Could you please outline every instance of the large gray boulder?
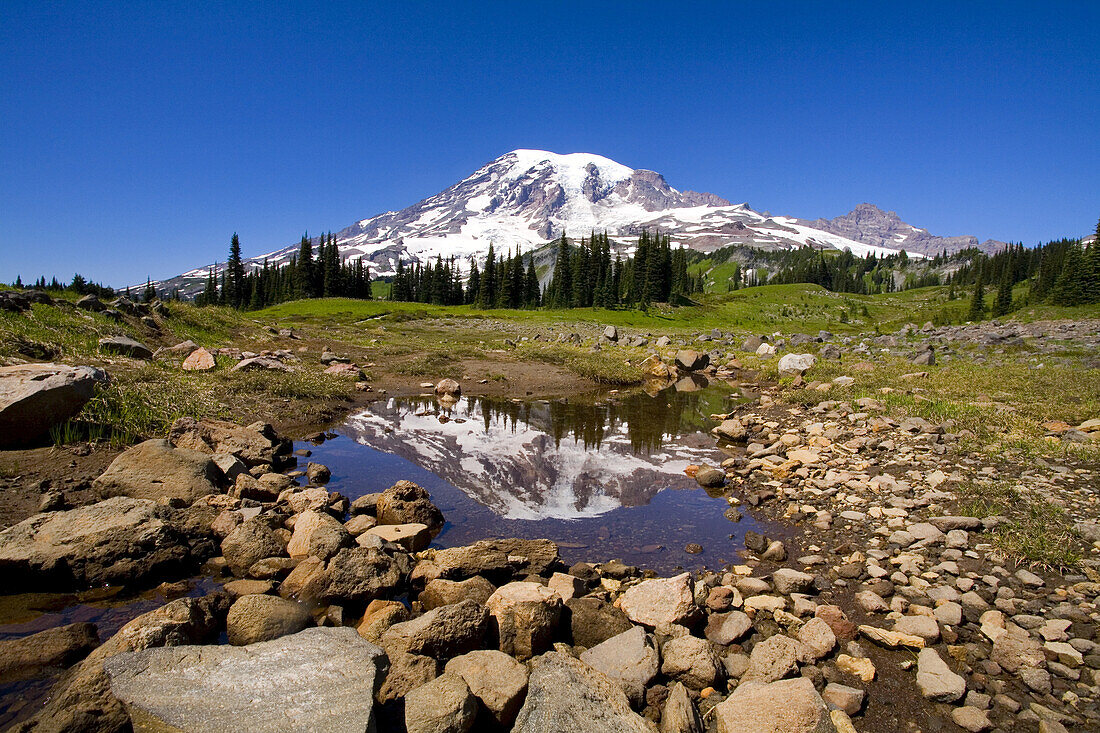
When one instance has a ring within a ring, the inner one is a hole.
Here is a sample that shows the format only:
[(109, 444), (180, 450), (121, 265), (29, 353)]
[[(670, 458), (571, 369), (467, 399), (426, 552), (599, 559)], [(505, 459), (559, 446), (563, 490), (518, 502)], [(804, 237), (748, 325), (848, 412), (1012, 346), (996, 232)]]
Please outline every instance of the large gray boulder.
[(391, 654), (396, 652), (414, 654), (445, 660), (473, 651), (481, 647), (489, 627), (488, 613), (485, 608), (471, 601), (463, 601), (456, 604), (437, 608), (410, 621), (394, 624), (382, 634), (383, 645)]
[(645, 631), (644, 627), (636, 626), (629, 630), (603, 642), (583, 653), (580, 658), (582, 662), (605, 674), (619, 683), (635, 707), (640, 707), (644, 701), (646, 687), (658, 673), (660, 666), (660, 656), (652, 638)]
[(605, 675), (576, 659), (560, 652), (551, 652), (538, 657), (533, 661), (527, 697), (515, 723), (512, 733), (544, 733), (548, 731), (599, 731), (603, 733), (655, 733), (657, 727), (632, 711), (626, 696), (618, 684)]
[(107, 374), (101, 370), (86, 366), (71, 366), (49, 363), (0, 367), (0, 448), (11, 448), (34, 444), (47, 436), (51, 427), (58, 425), (75, 416), (93, 396), (96, 385), (107, 383)]
[(726, 700), (714, 709), (718, 733), (838, 733), (826, 706), (809, 678), (797, 678), (764, 684), (749, 682), (741, 683)]
[(148, 500), (116, 497), (99, 503), (69, 510), (37, 514), (0, 533), (0, 577), (4, 577), (4, 590), (9, 593), (42, 590), (66, 591), (107, 584), (134, 584), (162, 574), (182, 573), (205, 558), (212, 549), (209, 534), (205, 534), (182, 513)]
[(128, 449), (118, 456), (93, 484), (102, 497), (125, 496), (140, 499), (158, 500), (164, 498), (180, 500), (190, 504), (203, 496), (218, 493), (218, 483), (222, 476), (221, 471), (208, 455), (184, 448), (173, 448), (165, 439), (155, 439), (145, 441)]
[(179, 646), (119, 654), (103, 663), (114, 694), (126, 707), (137, 730), (179, 730), (191, 733), (218, 733), (229, 730), (247, 730), (251, 733), (300, 732), (360, 733), (374, 729), (374, 688), (384, 651), (361, 638), (352, 628), (311, 628), (296, 634), (240, 648), (229, 646)]

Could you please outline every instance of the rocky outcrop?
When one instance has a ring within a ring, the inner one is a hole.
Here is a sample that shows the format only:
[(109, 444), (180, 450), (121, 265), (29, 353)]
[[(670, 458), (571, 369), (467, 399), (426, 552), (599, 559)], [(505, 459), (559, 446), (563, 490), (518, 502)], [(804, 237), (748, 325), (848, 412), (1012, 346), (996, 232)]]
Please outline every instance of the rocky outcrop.
[(240, 648), (228, 646), (181, 646), (122, 653), (104, 663), (114, 695), (125, 704), (137, 730), (180, 730), (204, 733), (243, 729), (258, 733), (326, 731), (356, 733), (374, 729), (374, 686), (384, 659), (382, 650), (348, 628), (313, 628), (285, 637)]
[(201, 497), (219, 492), (218, 484), (224, 475), (208, 455), (185, 448), (173, 448), (166, 440), (156, 439), (146, 441), (128, 449), (116, 458), (93, 485), (102, 497), (123, 496), (148, 500), (172, 499), (191, 504)]
[(85, 366), (71, 366), (49, 363), (45, 364), (29, 364), (0, 367), (0, 448), (11, 448), (31, 445), (43, 440), (52, 428), (75, 416), (94, 395), (96, 386), (106, 384), (107, 374), (96, 368)]

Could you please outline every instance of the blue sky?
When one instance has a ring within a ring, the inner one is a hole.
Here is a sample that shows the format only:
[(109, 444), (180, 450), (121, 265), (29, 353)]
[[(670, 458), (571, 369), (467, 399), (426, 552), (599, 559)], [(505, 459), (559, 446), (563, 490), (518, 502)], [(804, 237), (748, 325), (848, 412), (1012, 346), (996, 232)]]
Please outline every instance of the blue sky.
[(676, 188), (709, 191), (760, 210), (809, 218), (837, 216), (868, 200), (936, 233), (1028, 242), (1092, 232), (1100, 207), (1100, 3), (822, 3), (535, 3), (47, 2), (6, 0), (0, 7), (0, 280), (75, 273), (116, 285), (169, 276), (225, 256), (231, 233), (239, 232), (245, 255), (258, 255), (298, 240), (434, 194), (501, 154), (518, 147), (603, 154), (627, 165), (658, 170)]

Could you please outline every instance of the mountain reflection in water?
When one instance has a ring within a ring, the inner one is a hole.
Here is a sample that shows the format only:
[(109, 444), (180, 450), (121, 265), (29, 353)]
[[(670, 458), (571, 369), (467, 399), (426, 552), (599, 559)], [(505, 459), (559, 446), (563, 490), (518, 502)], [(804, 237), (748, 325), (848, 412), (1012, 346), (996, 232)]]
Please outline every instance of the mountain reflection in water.
[(439, 402), (434, 396), (395, 398), (373, 403), (368, 410), (351, 417), (340, 431), (362, 445), (404, 458), (442, 478), (502, 518), (527, 520), (595, 517), (621, 507), (645, 506), (661, 490), (698, 488), (683, 472), (690, 463), (715, 462), (723, 457), (706, 431), (712, 424), (709, 414), (728, 411), (742, 396), (727, 386), (705, 388), (696, 381), (689, 390), (666, 389), (654, 395), (638, 392), (596, 398), (543, 401), (516, 401), (479, 397), (463, 397), (456, 403)]

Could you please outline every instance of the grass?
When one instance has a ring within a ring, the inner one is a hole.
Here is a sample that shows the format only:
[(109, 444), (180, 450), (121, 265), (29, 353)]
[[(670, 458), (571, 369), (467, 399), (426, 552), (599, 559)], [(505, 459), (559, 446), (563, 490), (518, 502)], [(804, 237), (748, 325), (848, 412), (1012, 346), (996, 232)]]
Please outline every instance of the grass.
[(1034, 501), (1009, 484), (1001, 481), (981, 484), (970, 482), (961, 485), (957, 490), (960, 500), (957, 514), (982, 518), (998, 516), (1007, 518), (996, 529), (991, 539), (994, 547), (1014, 563), (1064, 570), (1074, 567), (1083, 559), (1076, 546), (1078, 537), (1065, 511), (1047, 501)]
[(520, 351), (529, 359), (563, 367), (578, 375), (603, 385), (626, 385), (640, 383), (643, 378), (643, 371), (638, 365), (621, 358), (610, 357), (604, 352), (593, 352), (581, 347), (564, 344), (536, 344), (523, 347)]

